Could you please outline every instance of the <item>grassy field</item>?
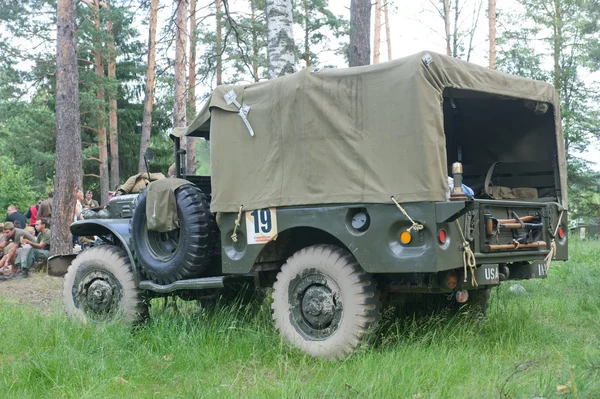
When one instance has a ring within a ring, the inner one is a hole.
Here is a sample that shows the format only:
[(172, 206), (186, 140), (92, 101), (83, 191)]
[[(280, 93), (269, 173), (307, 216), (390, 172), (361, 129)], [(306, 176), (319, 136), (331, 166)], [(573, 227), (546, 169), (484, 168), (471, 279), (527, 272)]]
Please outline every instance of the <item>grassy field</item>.
[(352, 398), (356, 397), (399, 398), (600, 398), (600, 242), (571, 242), (570, 261), (553, 263), (547, 280), (522, 282), (527, 294), (511, 294), (508, 283), (493, 291), (488, 317), (482, 321), (470, 321), (462, 317), (440, 316), (429, 318), (393, 320), (388, 314), (372, 346), (361, 350), (343, 362), (322, 361), (307, 357), (287, 347), (275, 333), (267, 306), (226, 306), (216, 311), (199, 311), (192, 303), (180, 305), (179, 313), (157, 306), (152, 309), (152, 321), (134, 331), (115, 325), (103, 327), (84, 327), (68, 322), (62, 313), (43, 315), (35, 308), (0, 302), (0, 397), (145, 398), (257, 397), (262, 398)]

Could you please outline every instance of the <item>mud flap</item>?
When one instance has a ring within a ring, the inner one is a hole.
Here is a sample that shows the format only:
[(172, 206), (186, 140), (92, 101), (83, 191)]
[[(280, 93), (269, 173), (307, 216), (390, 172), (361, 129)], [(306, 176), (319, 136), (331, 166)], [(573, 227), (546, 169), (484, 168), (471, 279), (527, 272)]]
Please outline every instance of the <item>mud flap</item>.
[(547, 278), (547, 273), (546, 264), (544, 260), (539, 260), (529, 263), (525, 262), (517, 264), (510, 265), (509, 267), (510, 271), (509, 280), (518, 280), (538, 278)]
[[(476, 269), (475, 274), (475, 278), (478, 287), (485, 286), (495, 286), (500, 284), (498, 264), (482, 264)], [(460, 284), (461, 289), (472, 289), (476, 287), (472, 283), (471, 275), (471, 271), (469, 270), (467, 275), (466, 282), (461, 277)]]

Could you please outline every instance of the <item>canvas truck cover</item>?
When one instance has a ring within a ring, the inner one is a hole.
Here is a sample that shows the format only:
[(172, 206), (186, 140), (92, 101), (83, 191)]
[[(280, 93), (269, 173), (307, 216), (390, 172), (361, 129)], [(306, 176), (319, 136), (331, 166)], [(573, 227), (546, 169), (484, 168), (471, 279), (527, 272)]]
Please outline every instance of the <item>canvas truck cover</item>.
[[(556, 144), (562, 196), (559, 200), (566, 207), (566, 165), (557, 93), (550, 84), (505, 74), (453, 58), (430, 52), (425, 52), (377, 65), (316, 71), (308, 69), (277, 79), (248, 85), (218, 86), (198, 116), (187, 129), (174, 130), (174, 136), (210, 131), (212, 194), (211, 211), (216, 212), (237, 212), (242, 204), (246, 210), (270, 207), (297, 205), (349, 203), (391, 203), (390, 195), (402, 203), (420, 201), (445, 201), (448, 175), (444, 132), (443, 95), (445, 88), (460, 89), (549, 104), (554, 116)], [(252, 136), (237, 108), (242, 105), (250, 106), (247, 118), (255, 136)], [(236, 95), (235, 102), (228, 104), (225, 97), (232, 89)]]

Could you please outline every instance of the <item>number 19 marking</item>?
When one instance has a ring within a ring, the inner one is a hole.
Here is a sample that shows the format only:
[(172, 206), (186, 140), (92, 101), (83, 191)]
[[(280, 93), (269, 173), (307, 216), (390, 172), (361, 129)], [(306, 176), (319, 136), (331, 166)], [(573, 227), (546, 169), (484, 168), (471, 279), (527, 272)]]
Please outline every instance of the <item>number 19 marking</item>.
[(248, 244), (263, 244), (268, 242), (277, 236), (277, 231), (276, 208), (264, 208), (245, 212), (246, 216), (246, 231), (248, 239)]

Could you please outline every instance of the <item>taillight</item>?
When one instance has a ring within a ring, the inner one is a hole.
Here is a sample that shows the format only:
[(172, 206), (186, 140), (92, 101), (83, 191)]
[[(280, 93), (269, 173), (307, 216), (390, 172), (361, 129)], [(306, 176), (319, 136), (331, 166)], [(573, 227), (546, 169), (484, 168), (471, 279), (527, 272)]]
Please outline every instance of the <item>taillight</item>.
[(558, 231), (558, 235), (559, 239), (563, 240), (562, 239), (564, 238), (565, 234), (563, 227), (560, 227)]
[(440, 244), (444, 244), (446, 242), (446, 238), (447, 238), (445, 230), (442, 229), (438, 231), (438, 239)]
[(446, 285), (449, 289), (453, 289), (456, 288), (457, 284), (457, 274), (455, 271), (451, 270), (452, 271), (448, 271), (446, 275)]

